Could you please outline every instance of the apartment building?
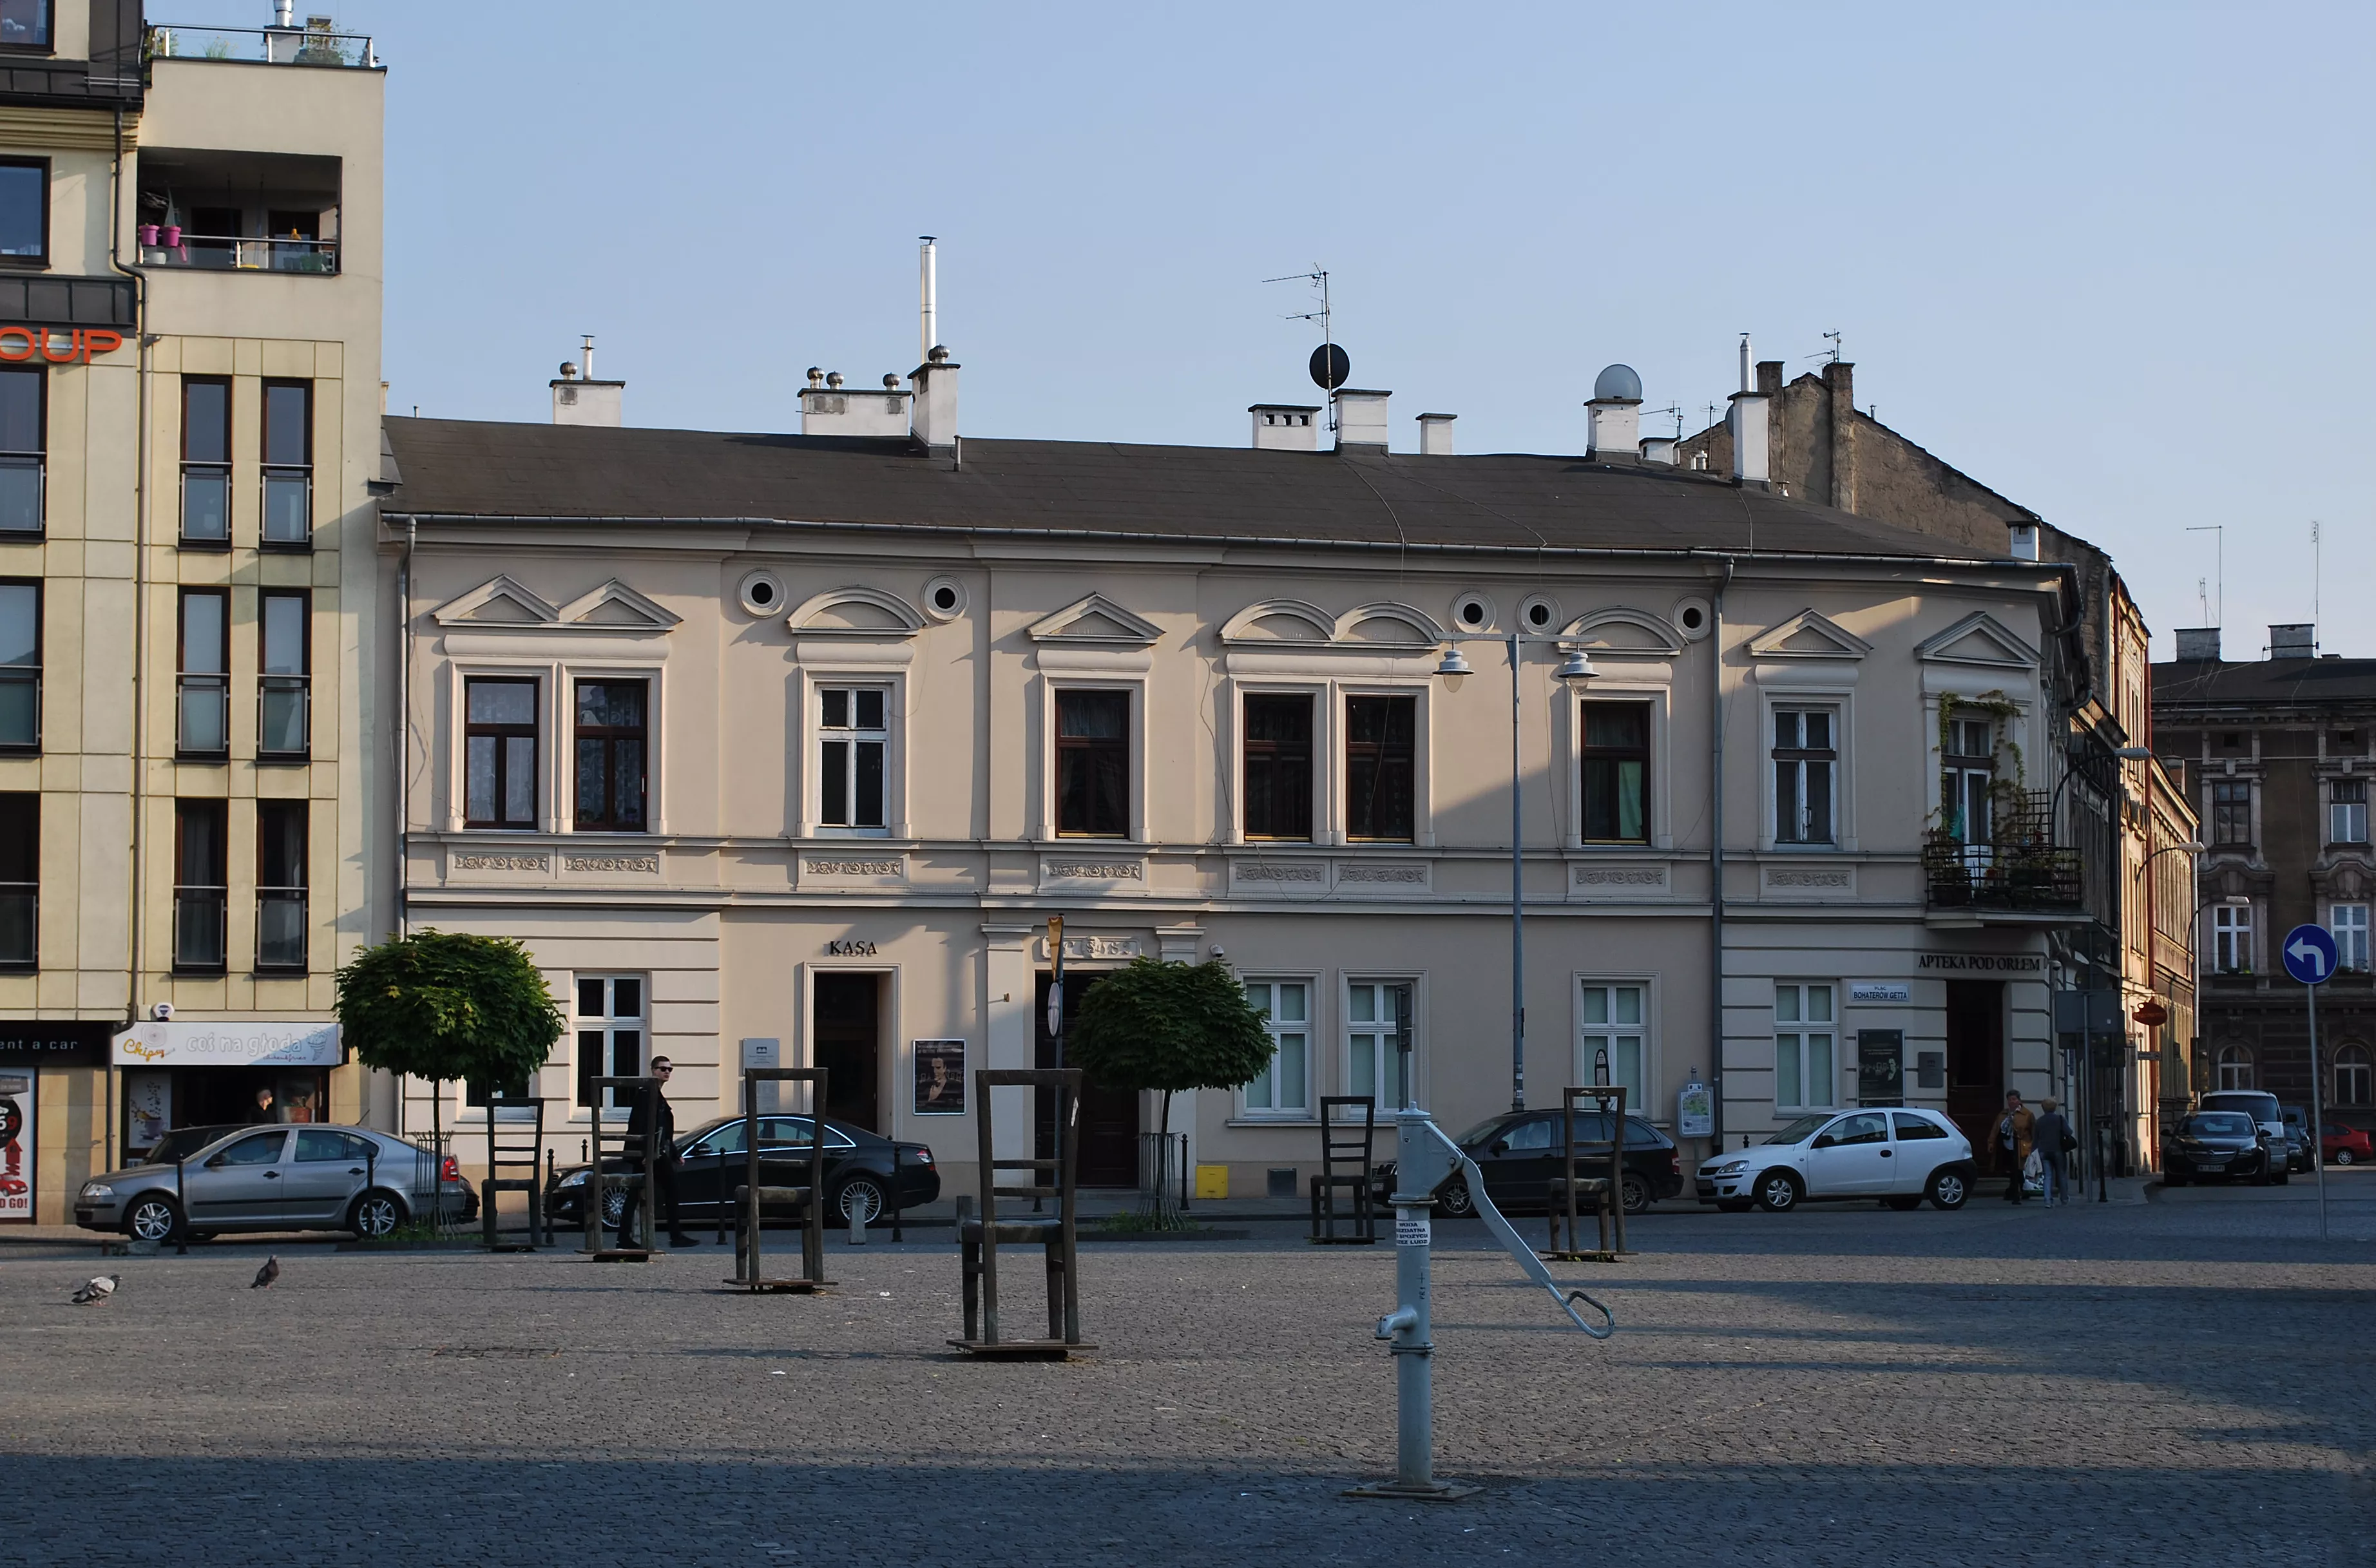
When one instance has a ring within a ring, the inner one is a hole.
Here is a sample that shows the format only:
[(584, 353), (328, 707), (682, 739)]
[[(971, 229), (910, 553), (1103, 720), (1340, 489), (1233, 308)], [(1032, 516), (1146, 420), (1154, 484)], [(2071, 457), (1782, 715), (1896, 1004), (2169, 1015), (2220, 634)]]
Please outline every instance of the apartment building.
[(375, 793), (362, 701), (372, 654), (356, 629), (375, 573), (371, 487), (378, 473), (382, 74), (368, 41), (290, 17), (252, 31), (149, 25), (134, 0), (25, 0), (0, 14), (0, 1087), (15, 1087), (30, 1134), (16, 1218), (61, 1222), (77, 1182), (175, 1126), (249, 1120), (267, 1088), (280, 1120), (352, 1117), (361, 1102), (331, 1020), (331, 971), (370, 932), (364, 828)]
[[(940, 352), (877, 392), (813, 376), (801, 435), (630, 429), (588, 421), (565, 374), (551, 425), (389, 419), (387, 669), (406, 682), (402, 896), (409, 922), (518, 937), (573, 1011), (571, 1036), (530, 1085), (574, 1153), (600, 1076), (671, 1055), (681, 1123), (734, 1109), (741, 1041), (830, 1069), (834, 1114), (940, 1147), (951, 1186), (970, 1187), (974, 1111), (949, 1071), (1049, 1061), (1047, 918), (1063, 914), (1068, 994), (1134, 956), (1226, 960), (1271, 1022), (1272, 1066), (1241, 1088), (1183, 1098), (1170, 1121), (1242, 1192), (1315, 1164), (1319, 1096), (1411, 1092), (1453, 1124), (1606, 1074), (1694, 1152), (1830, 1106), (1900, 1100), (1948, 1110), (1977, 1134), (2008, 1087), (2037, 1096), (2068, 1085), (2049, 1008), (2049, 932), (2083, 919), (2076, 860), (2042, 830), (2048, 782), (2026, 772), (2061, 724), (2046, 673), (2073, 612), (2071, 576), (2014, 529), (1990, 549), (1958, 546), (1776, 492), (1754, 461), (1729, 475), (1685, 470), (1638, 437), (1639, 380), (1614, 365), (1598, 386), (1581, 456), (1455, 456), (1448, 416), (1427, 415), (1420, 455), (1388, 452), (1388, 393), (1339, 389), (1331, 410), (1258, 404), (1247, 450), (960, 438), (956, 365)], [(1098, 1093), (1080, 1150), (1088, 1181), (1129, 1185), (1159, 1107), (1133, 1094)], [(1514, 726), (1527, 950), (1523, 1089), (1511, 1028)], [(428, 1086), (410, 1084), (383, 1124), (429, 1125)], [(1712, 1085), (1718, 1125), (1680, 1125), (1679, 1096)], [(453, 1085), (447, 1127), (489, 1114)], [(1734, 400), (1740, 422), (1765, 416), (1753, 388)]]

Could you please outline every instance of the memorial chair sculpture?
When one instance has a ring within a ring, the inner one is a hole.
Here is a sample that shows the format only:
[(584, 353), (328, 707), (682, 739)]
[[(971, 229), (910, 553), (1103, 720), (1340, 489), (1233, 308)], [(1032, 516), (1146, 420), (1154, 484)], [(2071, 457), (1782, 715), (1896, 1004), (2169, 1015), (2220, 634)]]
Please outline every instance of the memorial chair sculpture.
[[(746, 1068), (743, 1073), (743, 1108), (744, 1182), (733, 1189), (736, 1231), (736, 1274), (724, 1283), (754, 1292), (819, 1293), (835, 1282), (824, 1277), (823, 1201), (825, 1136), (821, 1109), (827, 1101), (827, 1069), (818, 1068)], [(807, 1185), (763, 1185), (763, 1130), (759, 1087), (762, 1082), (793, 1082), (809, 1084)], [(802, 1231), (802, 1272), (798, 1277), (766, 1278), (762, 1265), (762, 1220), (766, 1206), (800, 1207), (804, 1217)]]
[[(657, 1139), (606, 1129), (602, 1111), (607, 1091), (623, 1090), (646, 1106), (646, 1126), (656, 1124), (651, 1101), (660, 1092), (658, 1079), (648, 1076), (598, 1076), (586, 1081), (594, 1099), (590, 1125), (588, 1178), (584, 1203), (584, 1251), (594, 1262), (646, 1262), (652, 1256), (657, 1216), (654, 1169)], [(641, 1209), (640, 1223), (621, 1225), (621, 1246), (604, 1247), (601, 1237), (610, 1188), (625, 1188), (629, 1205)], [(613, 1140), (631, 1165), (630, 1170), (613, 1175), (604, 1170), (604, 1142)], [(641, 1245), (624, 1245), (629, 1234), (639, 1238)]]
[[(974, 1075), (982, 1189), (980, 1218), (971, 1218), (966, 1199), (958, 1199), (957, 1227), (962, 1256), (964, 1336), (948, 1342), (968, 1355), (983, 1358), (1059, 1360), (1097, 1348), (1081, 1338), (1076, 1240), (1076, 1158), (1083, 1072), (1076, 1068), (1057, 1069), (978, 1069)], [(1000, 1242), (1038, 1243), (1045, 1249), (1048, 1297), (1048, 1337), (1009, 1339), (1001, 1331), (998, 1259)], [(1025, 1158), (995, 1155), (993, 1091), (1005, 1089), (1053, 1090), (1055, 1105), (1053, 1154)], [(1000, 1198), (1052, 1199), (1053, 1212), (1027, 1219), (1001, 1220), (997, 1212)], [(1001, 1186), (999, 1171), (1028, 1170), (1029, 1185)]]
[[(544, 1098), (537, 1097), (514, 1098), (490, 1095), (486, 1114), (487, 1176), (480, 1182), (483, 1243), (490, 1252), (533, 1252), (549, 1243), (540, 1171), (544, 1157)], [(526, 1241), (507, 1240), (499, 1224), (497, 1194), (513, 1191), (528, 1195)], [(504, 1111), (527, 1113), (517, 1121), (502, 1116)], [(505, 1175), (507, 1170), (525, 1174)]]
[[(1623, 1155), (1627, 1091), (1623, 1087), (1568, 1087), (1563, 1091), (1561, 1173), (1550, 1178), (1548, 1190), (1549, 1243), (1542, 1256), (1556, 1261), (1617, 1262), (1627, 1252), (1623, 1199)], [(1593, 1101), (1598, 1115), (1611, 1131), (1604, 1175), (1587, 1173), (1577, 1136), (1584, 1102)], [(1597, 1221), (1598, 1247), (1589, 1250), (1579, 1245), (1581, 1206), (1589, 1206)]]

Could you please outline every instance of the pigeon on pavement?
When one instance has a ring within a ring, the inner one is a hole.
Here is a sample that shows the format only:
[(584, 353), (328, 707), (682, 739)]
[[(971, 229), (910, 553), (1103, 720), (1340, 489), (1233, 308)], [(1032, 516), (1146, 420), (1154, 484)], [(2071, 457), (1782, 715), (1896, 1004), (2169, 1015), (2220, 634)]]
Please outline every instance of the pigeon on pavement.
[(92, 1277), (78, 1287), (70, 1299), (77, 1304), (102, 1304), (110, 1299), (120, 1282), (121, 1275), (109, 1275)]
[(279, 1277), (280, 1270), (277, 1255), (270, 1255), (255, 1277), (251, 1289), (270, 1288)]

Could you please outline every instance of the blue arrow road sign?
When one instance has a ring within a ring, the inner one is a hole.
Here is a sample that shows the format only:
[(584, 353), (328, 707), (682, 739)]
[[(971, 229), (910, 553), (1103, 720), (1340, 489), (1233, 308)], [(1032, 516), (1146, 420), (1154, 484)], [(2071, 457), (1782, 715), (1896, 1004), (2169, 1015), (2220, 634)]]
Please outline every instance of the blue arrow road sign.
[(2285, 969), (2292, 979), (2308, 985), (2318, 985), (2331, 978), (2336, 966), (2337, 951), (2334, 937), (2323, 928), (2316, 924), (2301, 924), (2287, 932), (2280, 948)]

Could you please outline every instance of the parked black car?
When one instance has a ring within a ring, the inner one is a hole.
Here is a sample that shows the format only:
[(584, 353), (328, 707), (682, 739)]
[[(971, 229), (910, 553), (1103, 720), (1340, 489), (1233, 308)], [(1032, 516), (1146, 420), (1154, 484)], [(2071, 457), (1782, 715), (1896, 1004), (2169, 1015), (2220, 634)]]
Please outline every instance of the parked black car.
[[(1484, 1174), (1490, 1198), (1504, 1214), (1547, 1207), (1550, 1179), (1565, 1170), (1557, 1111), (1502, 1112), (1476, 1125), (1456, 1140)], [(1678, 1149), (1673, 1141), (1645, 1120), (1627, 1114), (1622, 1193), (1626, 1213), (1640, 1213), (1654, 1202), (1680, 1195), (1685, 1184)], [(1609, 1151), (1609, 1117), (1600, 1111), (1575, 1115), (1574, 1146), (1581, 1174), (1604, 1175)], [(1453, 1217), (1467, 1217), (1475, 1208), (1465, 1176), (1455, 1170), (1435, 1191), (1437, 1212)], [(1388, 1160), (1373, 1168), (1372, 1202), (1384, 1205), (1394, 1189), (1398, 1163)]]
[[(855, 1213), (870, 1224), (891, 1208), (896, 1146), (900, 1207), (908, 1209), (935, 1201), (941, 1182), (930, 1148), (923, 1144), (894, 1141), (851, 1124), (826, 1118), (825, 1168), (828, 1224), (845, 1225)], [(687, 1226), (731, 1216), (733, 1190), (743, 1183), (747, 1168), (744, 1117), (737, 1116), (711, 1121), (678, 1136), (679, 1170), (677, 1180), (680, 1218)], [(761, 1185), (805, 1185), (810, 1175), (812, 1121), (805, 1115), (761, 1115)], [(588, 1168), (582, 1164), (559, 1170), (546, 1191), (547, 1212), (556, 1226), (580, 1227)], [(625, 1189), (612, 1187), (605, 1192), (604, 1225), (615, 1229), (625, 1202)], [(624, 1158), (606, 1153), (604, 1170), (624, 1173), (632, 1168)], [(792, 1218), (796, 1212), (787, 1206), (780, 1217)]]
[(2184, 1117), (2164, 1152), (2164, 1185), (2181, 1187), (2200, 1179), (2248, 1177), (2257, 1183), (2268, 1182), (2273, 1163), (2282, 1164), (2283, 1152), (2274, 1146), (2250, 1113), (2236, 1111), (2202, 1111)]

